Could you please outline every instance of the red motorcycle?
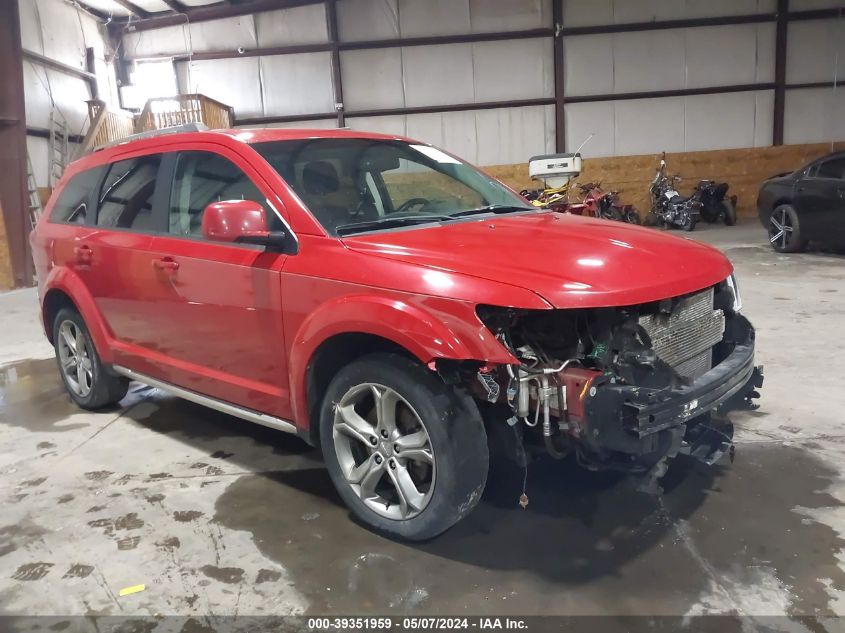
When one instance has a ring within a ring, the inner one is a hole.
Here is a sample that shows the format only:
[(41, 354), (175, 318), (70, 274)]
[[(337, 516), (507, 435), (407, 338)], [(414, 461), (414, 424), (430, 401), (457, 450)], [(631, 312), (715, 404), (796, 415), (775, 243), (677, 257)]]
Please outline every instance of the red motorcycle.
[(636, 224), (641, 224), (641, 217), (633, 205), (619, 203), (618, 191), (604, 192), (601, 188), (601, 183), (591, 183), (575, 185), (581, 190), (584, 197), (582, 202), (568, 205), (567, 211), (575, 214)]

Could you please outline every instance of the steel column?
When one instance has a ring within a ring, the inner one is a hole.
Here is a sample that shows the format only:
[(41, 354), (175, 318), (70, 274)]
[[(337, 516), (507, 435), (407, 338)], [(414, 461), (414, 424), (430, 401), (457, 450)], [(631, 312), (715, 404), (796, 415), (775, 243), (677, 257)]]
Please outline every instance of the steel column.
[(555, 143), (557, 152), (564, 152), (566, 143), (565, 116), (565, 63), (563, 38), (561, 32), (563, 25), (563, 13), (562, 6), (563, 0), (553, 0), (553, 58), (554, 80), (555, 110)]
[(786, 63), (789, 15), (789, 0), (778, 0), (776, 29), (775, 52), (775, 77), (773, 123), (773, 145), (782, 145), (784, 138), (785, 112), (786, 78)]

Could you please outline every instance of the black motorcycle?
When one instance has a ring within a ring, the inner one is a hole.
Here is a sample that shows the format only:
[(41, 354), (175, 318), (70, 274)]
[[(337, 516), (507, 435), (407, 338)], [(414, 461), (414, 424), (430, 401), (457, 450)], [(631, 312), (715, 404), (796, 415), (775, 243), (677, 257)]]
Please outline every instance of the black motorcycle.
[(702, 207), (702, 203), (697, 196), (682, 196), (675, 188), (674, 182), (681, 180), (680, 176), (675, 175), (670, 178), (666, 175), (665, 152), (660, 161), (659, 167), (650, 187), (650, 192), (652, 204), (651, 213), (655, 223), (660, 226), (665, 225), (679, 228), (685, 231), (693, 231), (699, 219)]
[(722, 219), (727, 226), (736, 225), (736, 208), (737, 196), (726, 197), (729, 186), (726, 182), (718, 184), (711, 180), (702, 180), (697, 184), (693, 196), (698, 198), (702, 204), (700, 215), (702, 219), (709, 223), (714, 223)]

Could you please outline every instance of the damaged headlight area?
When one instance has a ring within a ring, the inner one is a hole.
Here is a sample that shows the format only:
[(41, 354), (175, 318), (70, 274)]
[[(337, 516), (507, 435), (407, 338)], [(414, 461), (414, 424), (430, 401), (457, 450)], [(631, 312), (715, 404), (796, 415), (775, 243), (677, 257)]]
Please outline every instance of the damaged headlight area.
[(483, 323), (519, 362), (509, 365), (480, 367), (475, 385), (478, 396), (498, 406), (511, 426), (522, 426), (526, 440), (533, 439), (556, 458), (574, 451), (583, 465), (595, 469), (617, 469), (632, 472), (651, 472), (666, 458), (685, 452), (711, 464), (732, 447), (732, 428), (726, 420), (716, 423), (714, 411), (750, 405), (762, 383), (762, 369), (754, 366), (754, 329), (738, 311), (740, 303), (733, 277), (698, 292), (649, 303), (625, 307), (559, 310), (524, 310), (480, 305), (476, 312)]

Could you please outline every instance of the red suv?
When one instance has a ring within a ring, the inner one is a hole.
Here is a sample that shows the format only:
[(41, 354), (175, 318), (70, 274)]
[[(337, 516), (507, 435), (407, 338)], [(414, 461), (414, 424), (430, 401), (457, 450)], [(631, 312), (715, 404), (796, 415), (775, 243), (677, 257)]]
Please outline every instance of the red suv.
[(670, 458), (685, 452), (710, 462), (731, 445), (732, 428), (710, 416), (716, 408), (750, 401), (763, 378), (753, 362), (754, 330), (743, 316), (730, 262), (714, 248), (649, 229), (537, 209), (502, 184), (443, 150), (409, 139), (341, 130), (174, 131), (131, 140), (91, 153), (69, 167), (32, 236), (44, 326), (71, 399), (90, 410), (119, 402), (131, 378), (256, 423), (296, 434), (322, 449), (329, 475), (356, 517), (382, 533), (419, 541), (443, 532), (472, 510), (483, 493), (493, 444), (520, 461), (540, 451), (558, 458), (572, 453), (587, 467), (659, 476)]

